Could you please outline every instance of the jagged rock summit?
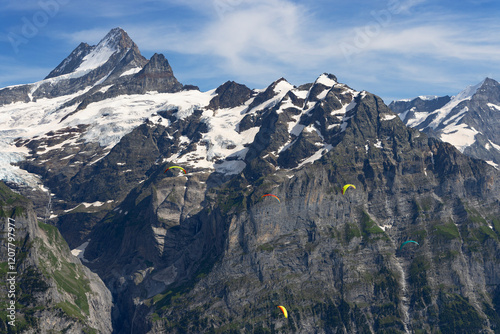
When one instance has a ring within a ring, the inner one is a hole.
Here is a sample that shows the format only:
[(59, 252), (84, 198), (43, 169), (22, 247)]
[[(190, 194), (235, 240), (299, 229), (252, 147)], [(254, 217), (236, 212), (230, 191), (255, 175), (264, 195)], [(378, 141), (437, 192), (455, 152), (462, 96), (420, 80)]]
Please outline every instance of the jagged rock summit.
[(409, 100), (394, 101), (388, 106), (409, 126), (414, 127), (432, 136), (452, 144), (462, 152), (470, 156), (487, 161), (492, 165), (498, 168), (500, 164), (500, 119), (500, 84), (491, 78), (487, 78), (478, 84), (468, 87), (455, 96), (433, 97), (419, 97)]
[[(126, 87), (120, 89), (114, 88), (115, 94), (142, 94), (148, 91), (171, 92), (181, 90), (182, 86), (175, 78), (168, 62), (162, 55), (155, 54), (149, 61), (142, 56), (137, 46), (122, 28), (114, 28), (94, 47), (83, 42), (43, 80), (32, 84), (12, 86), (0, 90), (0, 105), (16, 102), (27, 102), (34, 101), (38, 98), (53, 98), (69, 96), (74, 97), (64, 105), (70, 106), (82, 101), (96, 101), (100, 99), (104, 92), (114, 85)], [(110, 97), (109, 93), (104, 98)], [(84, 106), (79, 106), (81, 110)]]
[(82, 43), (48, 75), (45, 79), (51, 78), (66, 74), (73, 73), (76, 75), (85, 75), (89, 70), (93, 70), (111, 60), (113, 63), (117, 63), (110, 57), (121, 59), (125, 56), (127, 52), (131, 52), (135, 55), (134, 60), (140, 61), (129, 65), (137, 65), (134, 67), (139, 67), (145, 63), (146, 59), (140, 55), (140, 52), (137, 46), (123, 29), (119, 28), (113, 28), (96, 46), (90, 46), (86, 43)]

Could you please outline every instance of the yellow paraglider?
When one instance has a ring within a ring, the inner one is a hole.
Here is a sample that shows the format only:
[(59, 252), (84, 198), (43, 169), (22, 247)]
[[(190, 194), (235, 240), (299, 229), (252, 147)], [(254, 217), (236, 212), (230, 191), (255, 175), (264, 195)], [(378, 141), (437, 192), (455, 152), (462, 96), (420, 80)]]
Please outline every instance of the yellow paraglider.
[(342, 194), (344, 195), (346, 191), (349, 187), (353, 187), (355, 189), (357, 188), (352, 184), (347, 184), (343, 186), (342, 190)]
[(181, 169), (184, 173), (185, 174), (186, 174), (186, 170), (183, 168), (179, 166), (171, 166), (167, 168), (164, 172), (165, 173), (170, 169), (174, 168)]
[(285, 317), (286, 319), (288, 315), (287, 312), (286, 308), (283, 306), (278, 306), (278, 307), (283, 313)]

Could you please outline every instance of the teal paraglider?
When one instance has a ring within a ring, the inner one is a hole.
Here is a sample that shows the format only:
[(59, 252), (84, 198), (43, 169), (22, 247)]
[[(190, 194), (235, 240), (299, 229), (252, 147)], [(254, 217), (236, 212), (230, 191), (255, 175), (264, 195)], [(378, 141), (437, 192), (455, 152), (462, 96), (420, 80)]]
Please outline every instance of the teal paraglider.
[(418, 245), (419, 245), (418, 242), (411, 240), (405, 242), (400, 246), (400, 250), (405, 244), (412, 242)]

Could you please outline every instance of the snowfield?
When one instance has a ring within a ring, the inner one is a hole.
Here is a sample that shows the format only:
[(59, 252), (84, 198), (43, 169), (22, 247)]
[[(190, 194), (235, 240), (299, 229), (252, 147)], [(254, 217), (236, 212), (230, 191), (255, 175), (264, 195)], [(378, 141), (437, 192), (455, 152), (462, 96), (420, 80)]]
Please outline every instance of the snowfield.
[[(81, 110), (77, 110), (78, 103), (68, 105), (69, 101), (87, 92), (98, 83), (73, 94), (50, 99), (42, 97), (35, 102), (19, 102), (0, 106), (0, 161), (0, 179), (20, 183), (27, 183), (34, 187), (41, 187), (38, 177), (10, 164), (29, 158), (28, 148), (14, 146), (15, 139), (47, 139), (65, 135), (65, 140), (55, 145), (42, 145), (45, 151), (66, 149), (72, 146), (90, 142), (97, 143), (108, 152), (127, 134), (147, 120), (168, 127), (171, 122), (158, 115), (171, 109), (178, 120), (184, 120), (191, 116), (198, 110), (202, 111), (200, 121), (206, 124), (208, 130), (196, 144), (191, 152), (184, 153), (178, 152), (168, 157), (163, 158), (162, 162), (180, 164), (193, 171), (207, 169), (225, 174), (238, 174), (246, 167), (244, 160), (248, 150), (247, 146), (252, 143), (260, 128), (256, 126), (243, 131), (238, 130), (243, 118), (248, 115), (257, 116), (262, 110), (274, 108), (279, 115), (290, 108), (300, 109), (300, 113), (290, 116), (287, 126), (291, 138), (276, 151), (271, 153), (277, 156), (290, 147), (304, 131), (317, 133), (321, 141), (314, 144), (318, 147), (316, 152), (301, 161), (299, 167), (307, 163), (312, 163), (333, 148), (325, 140), (318, 121), (308, 126), (300, 123), (302, 116), (306, 119), (311, 116), (315, 107), (321, 105), (333, 88), (341, 88), (345, 90), (342, 94), (351, 94), (353, 98), (331, 113), (340, 123), (327, 126), (327, 130), (337, 127), (344, 132), (352, 115), (346, 116), (356, 105), (355, 99), (366, 96), (365, 92), (359, 93), (332, 79), (325, 73), (318, 77), (313, 86), (323, 88), (313, 96), (309, 96), (311, 90), (300, 90), (282, 78), (274, 83), (273, 96), (259, 105), (249, 109), (257, 94), (262, 93), (267, 89), (254, 90), (251, 98), (238, 107), (214, 110), (206, 108), (214, 97), (216, 89), (203, 92), (196, 90), (187, 90), (174, 93), (160, 93), (152, 91), (143, 94), (123, 95), (91, 103)], [(113, 50), (104, 43), (98, 54), (96, 49), (86, 57), (76, 72), (69, 75), (88, 70), (100, 65), (113, 54)], [(304, 101), (303, 107), (297, 107), (286, 94), (293, 94)], [(191, 144), (191, 139), (181, 135), (179, 144), (184, 148)], [(382, 120), (390, 120), (397, 116), (383, 115)], [(113, 85), (107, 85), (99, 89), (104, 93)], [(82, 128), (82, 124), (86, 130), (67, 132), (72, 129)], [(56, 81), (68, 75), (64, 75), (47, 80)], [(124, 73), (129, 74), (137, 72), (137, 67)], [(91, 165), (104, 157), (93, 159)], [(32, 86), (38, 87), (44, 80)], [(71, 159), (71, 154), (62, 159)]]

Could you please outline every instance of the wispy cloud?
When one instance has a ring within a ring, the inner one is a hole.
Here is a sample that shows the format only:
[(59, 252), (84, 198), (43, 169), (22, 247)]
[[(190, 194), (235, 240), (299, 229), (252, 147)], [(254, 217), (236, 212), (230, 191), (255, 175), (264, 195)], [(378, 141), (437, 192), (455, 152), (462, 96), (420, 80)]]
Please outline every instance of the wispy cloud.
[(500, 54), (500, 45), (498, 44), (498, 35), (488, 29), (484, 30), (480, 39), (477, 36), (477, 31), (468, 29), (467, 27), (454, 27), (439, 25), (432, 26), (420, 26), (405, 28), (397, 27), (381, 32), (379, 36), (373, 38), (360, 52), (376, 52), (380, 51), (403, 55), (406, 54), (420, 54), (442, 59), (445, 58), (467, 60), (492, 60)]
[(108, 28), (99, 28), (87, 29), (74, 32), (58, 32), (57, 35), (58, 38), (65, 40), (69, 43), (74, 44), (75, 46), (82, 42), (84, 42), (92, 45), (98, 43), (109, 31), (112, 27)]
[(411, 14), (413, 9), (417, 6), (427, 2), (429, 0), (409, 0), (403, 1), (393, 0), (388, 2), (388, 7), (389, 7), (393, 6), (392, 10), (398, 14), (404, 13), (405, 14)]
[[(355, 38), (358, 31), (362, 31), (371, 22), (364, 22), (358, 26), (340, 27), (327, 22), (318, 21), (305, 5), (283, 0), (259, 1), (233, 1), (238, 4), (226, 10), (223, 19), (214, 15), (195, 30), (185, 30), (178, 27), (166, 26), (160, 29), (167, 32), (158, 38), (154, 33), (158, 26), (144, 27), (135, 27), (131, 30), (140, 38), (137, 42), (142, 48), (171, 51), (194, 55), (209, 55), (221, 58), (220, 66), (214, 66), (214, 72), (223, 71), (239, 77), (267, 77), (271, 73), (278, 76), (280, 72), (290, 72), (291, 67), (321, 71), (325, 64), (334, 63), (339, 67), (347, 65), (344, 52), (338, 45), (350, 42)], [(399, 57), (400, 70), (408, 70), (407, 74), (410, 79), (426, 80), (421, 74), (417, 76), (409, 70), (414, 67), (414, 60), (407, 57), (418, 55), (424, 56), (434, 60), (491, 61), (500, 53), (498, 38), (488, 26), (480, 28), (485, 32), (478, 38), (478, 27), (464, 23), (458, 24), (438, 21), (443, 19), (431, 13), (420, 13), (422, 19), (408, 16), (412, 10), (425, 3), (425, 0), (409, 0), (392, 3), (398, 7), (390, 8), (393, 12), (390, 24), (379, 27), (379, 31), (375, 36), (369, 37), (369, 41), (353, 55), (351, 67), (362, 70), (366, 63), (375, 59), (382, 63), (391, 57)], [(177, 1), (193, 8), (207, 10), (210, 2), (189, 1)], [(425, 65), (420, 64), (419, 74)], [(377, 23), (373, 17), (373, 23)]]
[[(155, 24), (149, 27), (137, 26), (128, 29), (142, 49), (148, 50), (163, 50), (195, 55), (206, 55), (218, 57), (221, 61), (215, 66), (214, 71), (222, 71), (232, 73), (238, 76), (259, 76), (263, 74), (279, 72), (279, 68), (293, 64), (304, 65), (308, 62), (306, 58), (314, 57), (317, 46), (309, 45), (306, 26), (312, 27), (307, 21), (307, 8), (287, 1), (277, 0), (269, 1), (255, 1), (251, 6), (243, 1), (240, 6), (227, 11), (222, 19), (212, 13), (212, 18), (203, 25), (195, 30), (183, 29), (177, 26), (167, 25), (160, 27)], [(165, 33), (160, 35), (153, 33), (159, 29)], [(311, 36), (311, 40), (316, 39)]]

